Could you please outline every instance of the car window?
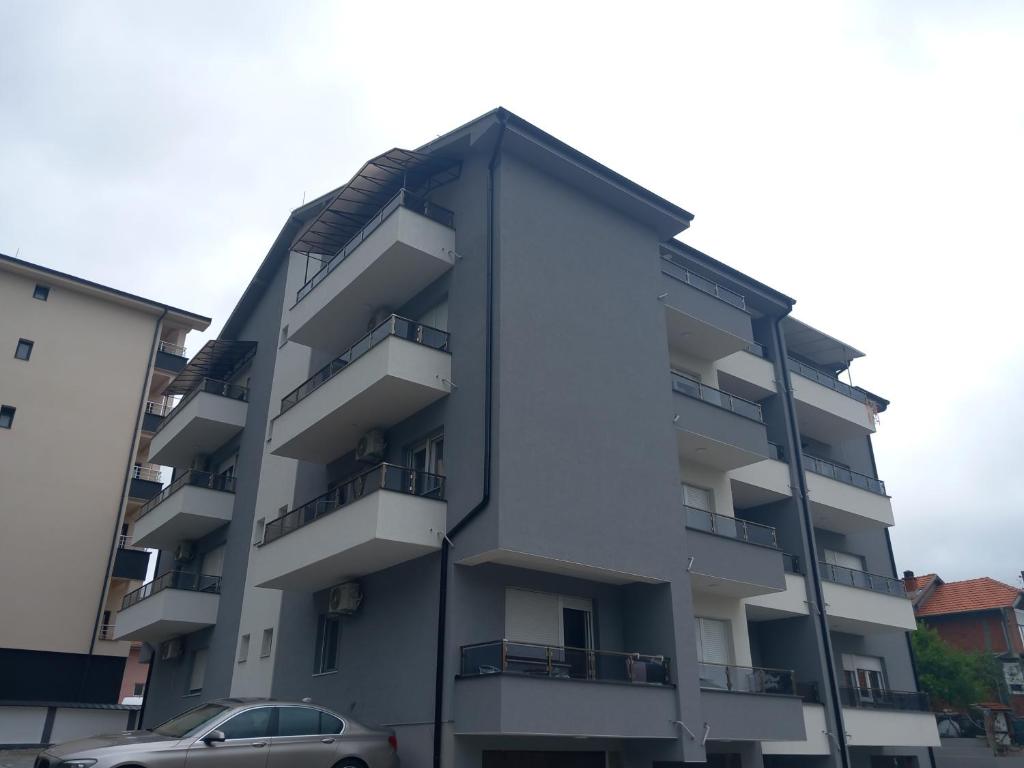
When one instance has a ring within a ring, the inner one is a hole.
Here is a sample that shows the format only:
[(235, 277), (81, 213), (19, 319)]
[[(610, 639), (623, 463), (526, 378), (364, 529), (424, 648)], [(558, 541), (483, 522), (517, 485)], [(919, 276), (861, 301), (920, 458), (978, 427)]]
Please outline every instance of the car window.
[(278, 722), (277, 736), (292, 736), (315, 735), (319, 734), (319, 711), (311, 708), (294, 706), (296, 707), (280, 707), (278, 711), (279, 722)]
[(171, 738), (183, 738), (194, 733), (207, 723), (227, 711), (228, 707), (222, 705), (209, 703), (192, 709), (157, 726), (152, 729), (154, 733)]
[(320, 734), (337, 734), (341, 733), (343, 727), (343, 723), (340, 719), (325, 712), (320, 712)]
[(227, 721), (219, 730), (223, 731), (226, 739), (245, 739), (266, 737), (270, 735), (270, 729), (273, 712), (273, 707), (261, 707), (245, 711)]

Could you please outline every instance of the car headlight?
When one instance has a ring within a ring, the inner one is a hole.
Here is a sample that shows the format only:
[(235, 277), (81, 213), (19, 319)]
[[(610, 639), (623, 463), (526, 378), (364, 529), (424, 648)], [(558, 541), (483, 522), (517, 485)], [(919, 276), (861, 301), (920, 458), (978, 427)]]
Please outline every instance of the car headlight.
[(88, 768), (98, 761), (94, 759), (70, 759), (72, 760), (63, 761), (58, 764), (58, 768)]

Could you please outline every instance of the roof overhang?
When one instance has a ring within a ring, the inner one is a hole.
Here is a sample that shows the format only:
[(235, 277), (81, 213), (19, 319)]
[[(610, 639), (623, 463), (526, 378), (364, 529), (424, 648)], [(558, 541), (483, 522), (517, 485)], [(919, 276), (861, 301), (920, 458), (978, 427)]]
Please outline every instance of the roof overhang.
[(864, 353), (849, 345), (790, 316), (782, 320), (788, 350), (823, 369), (836, 373), (846, 369), (854, 359), (864, 357)]
[(202, 383), (203, 379), (209, 378), (220, 381), (227, 381), (238, 368), (250, 357), (254, 354), (257, 345), (256, 341), (239, 341), (216, 339), (207, 342), (199, 352), (194, 355), (187, 365), (171, 382), (163, 392), (168, 395), (183, 395), (190, 392)]

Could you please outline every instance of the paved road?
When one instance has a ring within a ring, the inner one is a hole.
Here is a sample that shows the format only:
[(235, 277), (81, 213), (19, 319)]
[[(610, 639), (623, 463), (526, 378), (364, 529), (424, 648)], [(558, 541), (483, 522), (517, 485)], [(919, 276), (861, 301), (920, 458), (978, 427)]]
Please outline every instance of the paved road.
[(1024, 754), (1020, 753), (1005, 757), (996, 758), (982, 740), (970, 739), (942, 739), (942, 748), (935, 751), (938, 768), (1024, 768)]
[(35, 749), (31, 750), (0, 750), (0, 768), (32, 768), (36, 756), (39, 750)]

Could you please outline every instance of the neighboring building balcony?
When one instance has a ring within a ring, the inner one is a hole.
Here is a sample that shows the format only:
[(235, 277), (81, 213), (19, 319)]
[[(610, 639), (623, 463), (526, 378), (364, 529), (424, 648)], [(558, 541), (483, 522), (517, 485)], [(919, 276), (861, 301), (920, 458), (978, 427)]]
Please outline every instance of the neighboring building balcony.
[(317, 591), (352, 578), (367, 575), (439, 550), (446, 526), (445, 477), (384, 463), (359, 474), (328, 492), (266, 524), (262, 541), (251, 559), (255, 586), (309, 592)]
[(114, 640), (139, 640), (152, 643), (161, 642), (173, 636), (188, 634), (216, 624), (221, 577), (172, 570), (124, 596), (114, 632)]
[(710, 726), (716, 740), (745, 741), (803, 740), (805, 733), (801, 698), (797, 694), (793, 671), (717, 664), (699, 662), (698, 669), (701, 703), (705, 722)]
[(713, 590), (714, 595), (745, 597), (783, 591), (786, 587), (782, 554), (778, 548), (775, 528), (724, 515), (684, 506), (688, 531), (687, 542), (688, 554), (694, 558), (690, 569), (692, 589), (703, 591)]
[(371, 307), (400, 307), (453, 266), (455, 244), (454, 213), (402, 189), (370, 222), (322, 266), (298, 291), (289, 315), (289, 340), (308, 346), (324, 349), (335, 349), (353, 338), (344, 339), (345, 329), (366, 328)]
[(142, 427), (142, 431), (151, 434), (156, 432), (172, 409), (172, 404), (150, 401), (146, 401), (144, 408)]
[(831, 531), (847, 534), (894, 525), (894, 517), (891, 500), (882, 481), (853, 471), (849, 468), (803, 453), (803, 462), (812, 514), (816, 526)]
[(164, 550), (171, 549), (184, 540), (196, 540), (230, 522), (233, 514), (235, 478), (197, 470), (188, 470), (180, 475), (169, 485), (137, 511), (134, 528), (135, 545), (144, 547)]
[(861, 635), (884, 631), (908, 631), (917, 628), (912, 604), (907, 596), (903, 582), (894, 578), (821, 562), (819, 566), (829, 625), (832, 630)]
[(826, 442), (836, 439), (849, 439), (866, 436), (876, 431), (876, 417), (877, 409), (874, 403), (864, 392), (845, 383), (829, 373), (790, 357), (787, 362), (791, 375), (792, 389), (801, 431)]
[(843, 719), (851, 746), (938, 747), (940, 743), (935, 718), (931, 711), (927, 695), (921, 692), (910, 692), (854, 688), (840, 688), (840, 699), (843, 710)]
[(167, 341), (160, 341), (158, 347), (154, 363), (156, 369), (165, 373), (174, 374), (180, 373), (184, 369), (188, 362), (186, 354), (186, 350), (184, 346), (173, 344)]
[(121, 536), (119, 541), (115, 556), (112, 572), (112, 578), (140, 581), (145, 580), (148, 570), (150, 553), (144, 550), (128, 546), (127, 537)]
[(159, 426), (151, 441), (150, 458), (153, 462), (175, 467), (188, 467), (196, 456), (212, 453), (244, 428), (247, 411), (248, 390), (244, 387), (205, 377), (174, 407)]
[(705, 385), (686, 376), (672, 372), (673, 403), (675, 414), (673, 419), (681, 459), (721, 470), (729, 470), (762, 461), (769, 456), (769, 448), (761, 408), (758, 404)]
[(678, 738), (676, 700), (669, 659), (663, 656), (541, 645), (500, 640), (463, 647), (454, 695), (455, 731), (458, 735), (493, 734), (631, 738)]
[(270, 446), (271, 453), (279, 456), (326, 464), (355, 447), (361, 435), (375, 428), (387, 429), (449, 394), (451, 386), (451, 362), (448, 333), (398, 316), (392, 315), (282, 399), (280, 415), (273, 422)]
[(670, 346), (695, 357), (707, 360), (718, 360), (741, 350), (753, 342), (751, 319), (743, 296), (696, 274), (664, 254), (661, 259), (663, 299), (666, 309), (666, 320)]
[(160, 492), (162, 488), (162, 474), (159, 468), (135, 464), (132, 468), (130, 477), (129, 498), (138, 501), (147, 501)]

